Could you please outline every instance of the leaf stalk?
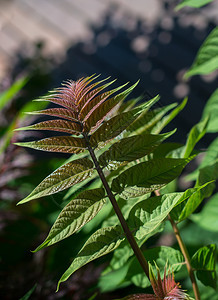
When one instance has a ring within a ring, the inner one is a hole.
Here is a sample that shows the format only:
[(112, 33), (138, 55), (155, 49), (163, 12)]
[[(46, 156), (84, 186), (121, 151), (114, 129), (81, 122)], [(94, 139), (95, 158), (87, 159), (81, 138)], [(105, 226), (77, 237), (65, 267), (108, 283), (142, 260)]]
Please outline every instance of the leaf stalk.
[[(200, 300), (200, 294), (195, 276), (194, 271), (191, 265), (191, 260), (187, 249), (184, 243), (180, 234), (180, 232), (176, 224), (169, 214), (168, 215), (168, 219), (170, 222), (176, 238), (179, 245), (181, 251), (184, 257), (187, 269), (192, 285), (192, 286), (196, 300)], [(157, 189), (155, 192), (156, 196), (160, 196), (160, 193)]]
[(88, 138), (84, 133), (84, 138), (85, 138), (90, 155), (93, 161), (99, 176), (105, 189), (116, 214), (120, 222), (127, 239), (132, 249), (142, 268), (149, 280), (149, 268), (148, 263), (143, 254), (141, 250), (137, 244), (135, 239), (128, 226), (118, 205), (114, 195), (111, 190), (108, 184), (104, 174), (99, 164), (96, 156), (93, 149), (92, 148), (89, 143)]

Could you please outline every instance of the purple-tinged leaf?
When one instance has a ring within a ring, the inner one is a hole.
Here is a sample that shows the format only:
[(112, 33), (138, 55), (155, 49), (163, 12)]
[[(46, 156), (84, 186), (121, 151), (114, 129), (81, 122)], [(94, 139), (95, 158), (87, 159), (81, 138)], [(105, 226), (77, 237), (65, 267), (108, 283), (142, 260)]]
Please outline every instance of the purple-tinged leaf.
[(86, 147), (85, 140), (81, 138), (74, 137), (68, 136), (60, 136), (56, 137), (52, 137), (43, 139), (36, 141), (19, 143), (15, 143), (16, 145), (31, 148), (38, 150), (48, 151), (51, 152), (72, 153), (80, 153), (84, 151), (85, 151)]
[(80, 114), (86, 105), (88, 105), (94, 98), (95, 100), (95, 96), (108, 86), (112, 84), (115, 80), (111, 82), (107, 83), (104, 85), (100, 86), (96, 88), (95, 87), (95, 86), (100, 84), (110, 78), (105, 78), (107, 79), (104, 79), (91, 85), (86, 88), (87, 91), (83, 93), (83, 95), (78, 102), (78, 106), (80, 109)]
[(105, 92), (97, 96), (102, 90), (106, 88), (110, 85), (116, 81), (114, 80), (106, 84), (95, 89), (86, 95), (83, 99), (82, 103), (80, 103), (81, 105), (81, 109), (79, 114), (80, 120), (88, 119), (87, 118), (87, 114), (89, 114), (97, 104), (101, 101), (103, 101), (100, 99), (106, 99), (110, 96), (109, 95), (113, 93), (113, 91), (111, 91)]
[(74, 110), (72, 111), (77, 112), (77, 108), (73, 101), (73, 99), (69, 99), (71, 98), (66, 94), (64, 95), (59, 92), (57, 88), (56, 90), (55, 90), (51, 92), (47, 95), (38, 99), (34, 100), (35, 101), (48, 101), (57, 104), (66, 108), (69, 109)]
[(78, 159), (63, 165), (48, 176), (33, 190), (31, 194), (17, 204), (22, 204), (31, 200), (49, 195), (51, 195), (68, 188), (86, 179), (92, 175), (94, 170), (93, 164), (89, 159), (85, 158), (82, 159)]
[(88, 190), (80, 193), (77, 197), (72, 200), (64, 207), (51, 229), (46, 239), (34, 252), (38, 251), (43, 248), (54, 244), (68, 237), (83, 227), (87, 223), (94, 218), (104, 205), (105, 201), (104, 196), (105, 198), (105, 192), (103, 188), (98, 188), (96, 189)]
[(90, 141), (91, 145), (94, 147), (100, 142), (106, 141), (111, 139), (117, 136), (129, 126), (147, 107), (149, 107), (159, 99), (159, 97), (156, 97), (151, 100), (131, 110), (120, 114), (110, 119), (101, 125), (92, 135)]
[(56, 117), (58, 117), (69, 120), (76, 122), (78, 122), (78, 114), (71, 110), (63, 108), (50, 108), (52, 109), (47, 109), (39, 111), (28, 112), (27, 114), (36, 115), (46, 115)]
[(81, 126), (79, 123), (73, 122), (57, 119), (58, 120), (53, 120), (45, 121), (32, 125), (29, 126), (16, 129), (16, 130), (20, 131), (21, 130), (48, 130), (61, 132), (65, 132), (71, 134), (80, 135), (81, 133)]
[[(84, 78), (82, 81), (77, 81), (76, 84), (75, 92), (77, 100), (76, 104), (78, 105), (80, 100), (82, 100), (83, 96), (86, 94), (97, 85), (101, 82), (105, 81), (107, 79), (103, 79), (102, 81), (94, 83), (95, 84), (90, 85), (91, 82), (99, 77), (101, 75), (93, 76), (96, 74), (94, 74), (89, 77)], [(78, 106), (81, 108), (81, 105)]]
[[(120, 87), (106, 93), (106, 98), (101, 99), (89, 112), (86, 116), (83, 121), (85, 121), (85, 127), (88, 132), (91, 128), (90, 134), (96, 130), (102, 123), (114, 107), (120, 102), (124, 101), (124, 99), (128, 96), (138, 83), (137, 81), (136, 83), (121, 93), (112, 98), (107, 100), (108, 96), (109, 96), (125, 86), (126, 86), (126, 84)], [(94, 127), (94, 128), (91, 127), (95, 126)]]

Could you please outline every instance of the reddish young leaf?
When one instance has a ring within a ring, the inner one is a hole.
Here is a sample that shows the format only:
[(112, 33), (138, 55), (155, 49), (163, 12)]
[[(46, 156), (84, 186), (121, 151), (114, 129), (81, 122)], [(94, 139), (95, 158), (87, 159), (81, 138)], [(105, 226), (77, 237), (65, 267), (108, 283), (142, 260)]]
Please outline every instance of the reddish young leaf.
[(160, 271), (158, 267), (156, 267), (157, 269), (157, 279), (155, 276), (152, 268), (150, 264), (149, 265), (149, 275), (154, 294), (138, 294), (130, 295), (119, 300), (174, 300), (187, 300), (191, 298), (182, 290), (181, 289), (179, 283), (175, 283), (174, 276), (173, 272), (168, 271), (168, 276), (166, 276), (166, 267), (165, 269), (163, 281), (161, 280)]
[(80, 138), (68, 136), (61, 136), (57, 137), (52, 137), (43, 139), (36, 141), (20, 143), (14, 143), (19, 146), (27, 147), (39, 150), (54, 152), (68, 153), (72, 153), (76, 154), (85, 151), (86, 147), (85, 140)]
[(77, 112), (77, 108), (73, 100), (69, 95), (61, 93), (58, 89), (55, 89), (55, 90), (51, 92), (47, 95), (38, 99), (34, 100), (35, 101), (48, 101), (57, 104), (66, 108), (69, 109), (74, 110), (72, 111)]
[(112, 98), (107, 100), (108, 97), (119, 90), (125, 86), (126, 86), (126, 84), (120, 87), (108, 92), (102, 95), (103, 97), (91, 110), (89, 107), (89, 111), (88, 113), (84, 119), (85, 124), (84, 125), (87, 131), (90, 131), (90, 133), (94, 132), (102, 123), (111, 111), (119, 102), (124, 101), (124, 99), (128, 96), (138, 83), (138, 82), (133, 85), (121, 93)]
[(80, 135), (81, 133), (81, 126), (79, 123), (62, 120), (56, 119), (58, 120), (54, 120), (44, 121), (30, 126), (24, 127), (15, 130), (49, 130), (54, 131), (65, 132), (71, 134)]
[(92, 135), (90, 141), (91, 145), (94, 147), (100, 142), (104, 142), (109, 140), (117, 136), (129, 126), (140, 114), (146, 108), (150, 106), (158, 100), (157, 96), (156, 98), (153, 99), (129, 111), (122, 113), (113, 117), (101, 125)]
[(50, 108), (52, 109), (47, 109), (39, 111), (28, 112), (27, 114), (36, 115), (46, 115), (51, 116), (58, 117), (69, 120), (76, 122), (78, 122), (78, 114), (75, 112), (71, 110), (63, 108)]
[(115, 80), (95, 89), (88, 94), (84, 97), (82, 103), (80, 103), (81, 105), (81, 109), (79, 114), (80, 120), (85, 120), (83, 119), (87, 118), (87, 114), (102, 100), (100, 99), (106, 99), (114, 92), (112, 91), (105, 92), (101, 94), (98, 94), (104, 89), (113, 83)]
[(106, 78), (91, 85), (87, 87), (85, 92), (83, 92), (83, 95), (80, 95), (80, 98), (78, 102), (78, 106), (81, 114), (82, 111), (86, 105), (90, 103), (94, 98), (95, 100), (96, 95), (98, 94), (104, 89), (115, 81), (115, 80), (104, 85), (100, 86), (96, 88), (95, 87), (108, 79), (109, 78)]

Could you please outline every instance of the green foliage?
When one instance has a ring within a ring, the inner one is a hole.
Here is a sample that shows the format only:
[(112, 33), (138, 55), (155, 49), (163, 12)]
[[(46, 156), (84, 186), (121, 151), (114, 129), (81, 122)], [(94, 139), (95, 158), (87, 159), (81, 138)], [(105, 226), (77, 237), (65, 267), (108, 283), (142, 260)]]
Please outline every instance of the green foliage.
[(68, 188), (86, 179), (92, 175), (94, 170), (92, 162), (88, 158), (78, 159), (63, 165), (48, 176), (36, 187), (30, 195), (17, 204), (22, 204), (31, 200), (44, 196), (51, 195)]
[(210, 73), (218, 68), (218, 27), (214, 28), (203, 44), (199, 50), (193, 64), (189, 70), (185, 75), (185, 78), (189, 78), (191, 76), (201, 74), (206, 74)]
[(61, 212), (51, 229), (47, 238), (34, 252), (38, 251), (43, 248), (47, 246), (51, 245), (60, 241), (76, 232), (92, 219), (93, 219), (100, 210), (104, 204), (104, 199), (105, 195), (103, 187), (98, 189), (90, 190), (82, 192), (75, 198), (68, 203)]
[(111, 188), (114, 192), (119, 193), (121, 196), (126, 194), (125, 189), (128, 194), (128, 187), (133, 187), (135, 186), (140, 188), (140, 194), (142, 195), (161, 188), (162, 187), (177, 177), (185, 166), (192, 158), (186, 159), (176, 159), (166, 158), (164, 159), (153, 159), (146, 162), (143, 162), (129, 168), (123, 172), (117, 177), (113, 180)]
[(218, 132), (218, 124), (217, 120), (218, 108), (218, 89), (215, 90), (215, 91), (208, 100), (204, 108), (203, 115), (202, 113), (202, 118), (206, 117), (204, 116), (209, 116), (209, 123), (207, 128), (207, 132), (210, 133)]
[(198, 8), (203, 6), (213, 1), (214, 0), (184, 0), (179, 4), (177, 5), (176, 9), (178, 10), (186, 6), (195, 7), (193, 8)]
[(5, 105), (9, 102), (10, 102), (13, 97), (24, 87), (28, 80), (28, 78), (24, 77), (22, 78), (21, 78), (15, 82), (14, 83), (9, 89), (4, 92), (0, 94), (0, 110), (2, 110)]
[(216, 274), (216, 246), (215, 244), (211, 244), (203, 247), (199, 249), (198, 250), (193, 256), (191, 260), (191, 263), (194, 268), (197, 272), (197, 276), (198, 278), (204, 285), (209, 286), (216, 288), (217, 281)]
[(73, 273), (78, 269), (89, 262), (109, 253), (117, 248), (124, 239), (125, 238), (120, 226), (116, 225), (116, 226), (106, 228), (102, 228), (96, 231), (86, 242), (83, 247), (75, 258), (70, 266), (62, 276), (58, 284), (58, 289), (60, 284), (60, 283), (66, 281), (72, 273)]
[(136, 230), (136, 235), (137, 239), (141, 239), (155, 230), (168, 215), (173, 208), (177, 205), (193, 195), (199, 189), (189, 189), (182, 193), (172, 193), (159, 196), (155, 197), (150, 197), (149, 199), (140, 202), (135, 205), (130, 212), (129, 217), (130, 228)]
[[(159, 96), (141, 104), (138, 99), (123, 103), (138, 83), (126, 88), (126, 84), (112, 90), (103, 91), (115, 81), (104, 82), (108, 79), (96, 81), (98, 76), (92, 76), (75, 81), (68, 81), (60, 88), (37, 100), (51, 102), (63, 107), (38, 110), (30, 114), (45, 115), (58, 119), (48, 120), (18, 129), (16, 132), (20, 130), (47, 130), (63, 132), (67, 135), (47, 137), (41, 140), (21, 143), (15, 145), (46, 151), (73, 154), (71, 158), (49, 175), (24, 199), (19, 204), (54, 194), (69, 188), (69, 192), (64, 197), (63, 208), (57, 217), (46, 239), (38, 246), (34, 252), (62, 241), (63, 242), (81, 229), (85, 232), (91, 234), (59, 281), (58, 286), (84, 265), (113, 251), (113, 255), (110, 263), (101, 278), (99, 285), (103, 291), (111, 290), (132, 284), (144, 288), (150, 286), (150, 282), (140, 267), (147, 261), (151, 264), (157, 264), (160, 269), (160, 274), (164, 276), (164, 268), (167, 261), (176, 273), (180, 271), (185, 259), (179, 250), (163, 246), (146, 249), (145, 244), (162, 232), (168, 219), (173, 218), (177, 223), (190, 218), (205, 198), (212, 194), (217, 173), (216, 155), (211, 156), (209, 168), (207, 163), (200, 168), (196, 178), (195, 187), (182, 192), (176, 192), (176, 180), (186, 166), (194, 157), (194, 147), (207, 131), (209, 117), (207, 111), (203, 119), (191, 129), (185, 145), (170, 143), (161, 144), (176, 131), (160, 134), (163, 129), (186, 106), (187, 98), (180, 105), (172, 104), (162, 108), (149, 109), (159, 100)], [(213, 254), (201, 249), (192, 258), (193, 265), (197, 266), (197, 275), (203, 283), (201, 272), (207, 272), (209, 278), (215, 278), (215, 265), (204, 264), (201, 259), (202, 255), (206, 257)], [(147, 260), (140, 263), (139, 255)], [(198, 214), (192, 218), (197, 223)], [(168, 184), (173, 182), (174, 191)], [(109, 199), (112, 204), (113, 209), (108, 205)]]
[(218, 217), (217, 219), (218, 211), (218, 193), (217, 193), (212, 197), (211, 197), (207, 204), (204, 207), (200, 213), (195, 214), (191, 216), (191, 220), (193, 221), (201, 227), (207, 230), (214, 232), (218, 232)]

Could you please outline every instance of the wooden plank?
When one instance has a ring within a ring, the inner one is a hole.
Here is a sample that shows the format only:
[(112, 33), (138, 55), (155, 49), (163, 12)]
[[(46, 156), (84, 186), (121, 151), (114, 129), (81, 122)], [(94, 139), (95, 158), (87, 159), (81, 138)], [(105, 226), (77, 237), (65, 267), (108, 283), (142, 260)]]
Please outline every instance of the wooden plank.
[[(63, 6), (67, 6), (65, 7), (70, 10), (68, 11), (76, 12), (75, 17), (76, 18), (82, 20), (85, 24), (89, 24), (93, 22), (98, 23), (99, 23), (100, 19), (102, 19), (104, 12), (107, 8), (107, 3), (106, 1), (90, 0), (92, 1), (82, 0), (78, 1), (74, 0), (64, 0), (63, 2)], [(59, 3), (61, 2), (58, 0), (54, 0)]]
[(55, 31), (51, 31), (48, 27), (45, 31), (45, 27), (41, 23), (39, 19), (34, 20), (34, 18), (30, 18), (26, 11), (19, 6), (17, 2), (7, 8), (7, 11), (3, 10), (0, 11), (0, 17), (6, 19), (7, 23), (14, 27), (15, 34), (19, 29), (20, 35), (19, 34), (21, 44), (25, 39), (25, 42), (35, 42), (41, 40), (46, 40), (46, 49), (55, 51), (62, 50), (66, 44), (66, 39), (61, 35), (56, 34)]
[(38, 1), (32, 0), (19, 0), (20, 3), (24, 4), (37, 13), (42, 23), (44, 23), (46, 29), (46, 26), (50, 26), (59, 33), (68, 38), (72, 38), (80, 36), (85, 32), (86, 32), (86, 27), (83, 23), (78, 21), (75, 17), (65, 11), (61, 10), (58, 6), (53, 5), (52, 1), (36, 0)]
[(14, 40), (12, 36), (9, 35), (6, 29), (6, 25), (4, 28), (5, 29), (0, 31), (0, 47), (3, 52), (4, 53), (11, 57), (12, 57), (14, 53), (17, 49), (18, 45), (17, 41)]

